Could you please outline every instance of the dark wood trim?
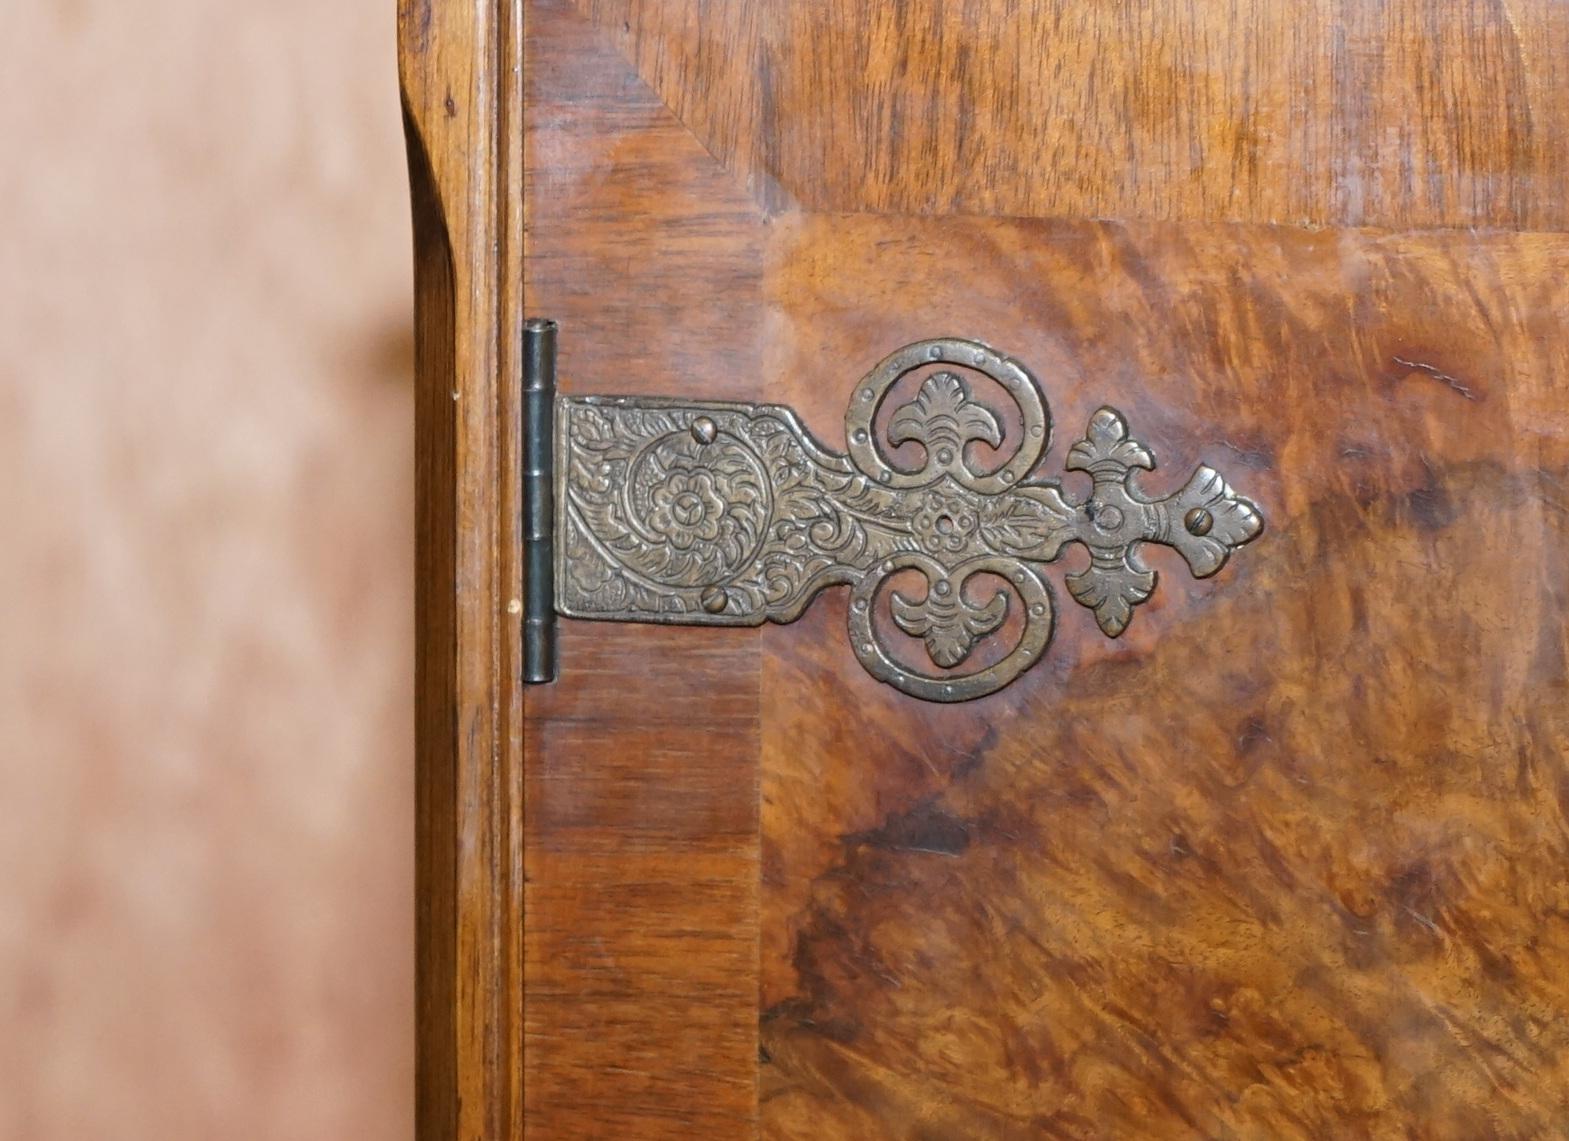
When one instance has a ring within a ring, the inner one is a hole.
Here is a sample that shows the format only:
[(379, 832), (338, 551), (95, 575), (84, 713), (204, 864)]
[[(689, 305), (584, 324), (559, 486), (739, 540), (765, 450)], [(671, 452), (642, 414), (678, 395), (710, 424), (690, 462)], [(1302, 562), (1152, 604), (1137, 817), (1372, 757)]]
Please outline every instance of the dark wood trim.
[(514, 612), (521, 573), (517, 498), (520, 409), (517, 394), (522, 220), (520, 158), (521, 5), (507, 0), (404, 0), (399, 9), (400, 77), (409, 145), (416, 273), (417, 655), (417, 1135), (423, 1141), (520, 1136), (521, 884), (518, 817), (521, 756), (518, 624)]

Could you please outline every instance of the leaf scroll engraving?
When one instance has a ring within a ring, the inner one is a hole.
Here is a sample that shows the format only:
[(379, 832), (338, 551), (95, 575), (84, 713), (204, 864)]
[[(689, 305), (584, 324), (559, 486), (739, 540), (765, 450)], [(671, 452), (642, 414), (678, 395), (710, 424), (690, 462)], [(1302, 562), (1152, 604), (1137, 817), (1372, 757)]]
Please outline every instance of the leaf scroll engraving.
[(928, 377), (914, 400), (900, 408), (889, 421), (888, 434), (891, 443), (919, 442), (925, 448), (931, 464), (942, 471), (950, 472), (961, 463), (965, 446), (972, 441), (983, 441), (997, 448), (1002, 442), (1002, 429), (995, 413), (972, 398), (969, 387), (961, 377), (944, 370)]
[(1008, 595), (998, 590), (984, 606), (969, 602), (946, 576), (931, 585), (925, 598), (915, 602), (897, 590), (891, 593), (891, 607), (895, 623), (908, 635), (923, 638), (929, 655), (937, 665), (947, 668), (956, 667), (966, 659), (979, 638), (992, 634), (1002, 625), (1008, 611)]
[[(855, 655), (874, 676), (916, 697), (950, 702), (983, 696), (1007, 685), (1045, 652), (1056, 620), (1050, 585), (1039, 570), (1075, 542), (1089, 549), (1089, 566), (1065, 578), (1071, 596), (1090, 609), (1104, 634), (1117, 638), (1156, 588), (1156, 575), (1138, 557), (1144, 542), (1174, 546), (1198, 578), (1217, 573), (1235, 549), (1261, 534), (1263, 515), (1212, 469), (1201, 465), (1179, 490), (1165, 498), (1149, 498), (1134, 484), (1137, 471), (1154, 469), (1154, 459), (1115, 410), (1102, 407), (1069, 451), (1065, 467), (1089, 474), (1093, 487), (1082, 500), (1031, 474), (1050, 444), (1050, 420), (1041, 386), (1022, 365), (975, 341), (943, 339), (912, 344), (891, 355), (856, 386), (846, 417), (847, 455), (822, 446), (785, 406), (616, 397), (563, 397), (557, 404), (557, 611), (569, 617), (716, 625), (793, 621), (827, 586), (850, 586), (850, 638)], [(962, 372), (986, 377), (1017, 405), (1011, 422), (980, 400)], [(880, 408), (902, 377), (926, 369), (917, 393), (879, 423)], [(891, 641), (888, 626), (919, 642), (934, 669), (912, 663)], [(894, 465), (881, 449), (914, 443), (924, 457), (918, 469)], [(972, 665), (976, 650), (1002, 635), (1012, 638), (1013, 648)], [(986, 443), (1002, 462), (988, 469), (972, 456), (971, 444)], [(925, 578), (925, 592), (888, 583), (912, 572)]]

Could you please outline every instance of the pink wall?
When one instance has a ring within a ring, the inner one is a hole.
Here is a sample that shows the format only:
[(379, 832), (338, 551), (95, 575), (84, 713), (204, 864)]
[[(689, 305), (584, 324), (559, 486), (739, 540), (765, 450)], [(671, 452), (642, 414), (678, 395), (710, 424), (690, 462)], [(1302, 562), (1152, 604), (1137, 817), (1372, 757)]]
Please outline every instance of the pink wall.
[(408, 1138), (412, 1103), (411, 447), (409, 234), (395, 71), (394, 0), (18, 0), (8, 5), (0, 89), (0, 885), (0, 1138), (4, 1141), (285, 1141)]

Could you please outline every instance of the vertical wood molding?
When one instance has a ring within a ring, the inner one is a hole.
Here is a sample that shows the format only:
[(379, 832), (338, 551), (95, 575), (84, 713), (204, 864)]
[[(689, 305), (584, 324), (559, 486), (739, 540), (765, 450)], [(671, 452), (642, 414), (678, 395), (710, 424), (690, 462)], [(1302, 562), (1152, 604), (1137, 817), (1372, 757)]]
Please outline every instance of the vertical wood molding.
[(518, 623), (510, 611), (521, 572), (517, 502), (520, 411), (517, 395), (522, 209), (520, 146), (521, 6), (513, 0), (402, 0), (398, 10), (400, 79), (409, 150), (416, 274), (417, 788), (417, 1134), (421, 1141), (519, 1137), (521, 972), (519, 954), (521, 878), (515, 794), (521, 763)]

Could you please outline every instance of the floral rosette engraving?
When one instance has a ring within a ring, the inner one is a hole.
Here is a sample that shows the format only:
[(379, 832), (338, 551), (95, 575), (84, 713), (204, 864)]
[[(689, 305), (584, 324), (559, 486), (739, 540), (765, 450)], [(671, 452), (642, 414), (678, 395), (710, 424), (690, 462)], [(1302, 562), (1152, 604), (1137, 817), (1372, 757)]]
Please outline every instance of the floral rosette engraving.
[(973, 541), (979, 527), (979, 513), (973, 500), (958, 492), (929, 491), (920, 498), (918, 509), (911, 520), (911, 529), (923, 548), (930, 552), (955, 554), (965, 550)]
[(649, 527), (677, 549), (688, 550), (699, 541), (712, 542), (719, 538), (726, 503), (711, 472), (699, 470), (692, 472), (671, 472), (651, 490), (652, 508), (649, 519)]

